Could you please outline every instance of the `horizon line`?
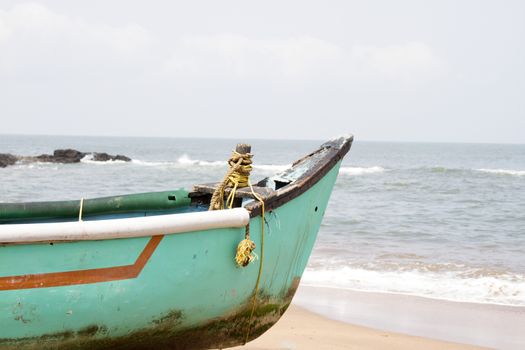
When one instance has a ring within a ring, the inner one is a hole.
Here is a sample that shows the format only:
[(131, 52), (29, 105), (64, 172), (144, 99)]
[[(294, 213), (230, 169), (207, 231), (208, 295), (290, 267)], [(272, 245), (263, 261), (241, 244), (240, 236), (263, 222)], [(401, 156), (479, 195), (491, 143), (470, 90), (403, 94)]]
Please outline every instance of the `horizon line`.
[[(175, 135), (171, 136), (155, 135), (156, 136), (149, 135), (145, 136), (133, 135), (101, 135), (79, 134), (35, 134), (13, 133), (0, 133), (0, 136), (15, 136), (30, 137), (34, 136), (39, 137), (78, 137), (101, 138), (141, 138), (188, 139), (233, 140), (237, 139), (242, 140), (286, 141), (324, 141), (338, 137), (340, 135), (328, 138), (274, 138), (252, 137), (227, 137), (215, 136), (211, 137), (199, 136), (179, 136)], [(419, 140), (401, 140), (369, 139), (356, 139), (354, 133), (354, 142), (389, 143), (417, 143), (440, 144), (475, 144), (498, 145), (525, 145), (525, 142), (518, 142), (472, 141), (443, 141), (427, 140), (423, 141)]]

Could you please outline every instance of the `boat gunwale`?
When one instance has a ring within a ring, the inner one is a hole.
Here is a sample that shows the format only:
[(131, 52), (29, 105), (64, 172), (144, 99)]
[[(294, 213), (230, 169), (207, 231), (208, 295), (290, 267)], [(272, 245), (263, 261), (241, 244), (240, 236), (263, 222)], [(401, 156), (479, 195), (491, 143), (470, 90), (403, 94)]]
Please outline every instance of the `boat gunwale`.
[[(309, 167), (304, 173), (291, 183), (275, 191), (270, 195), (264, 199), (265, 210), (268, 211), (275, 209), (283, 205), (304, 193), (324, 177), (349, 151), (353, 141), (353, 135), (346, 135), (328, 141), (321, 145), (319, 149), (301, 158), (293, 163), (291, 169), (292, 169), (304, 161), (321, 152), (326, 151), (326, 152), (315, 167)], [(260, 215), (262, 210), (262, 204), (257, 200), (246, 205), (245, 207), (250, 213), (250, 217), (252, 218)], [(269, 179), (265, 179), (260, 182), (262, 182)]]
[(116, 239), (140, 237), (149, 237), (157, 235), (165, 235), (178, 234), (203, 230), (227, 228), (241, 228), (247, 225), (249, 221), (249, 212), (243, 208), (235, 208), (230, 210), (171, 214), (141, 217), (122, 218), (103, 220), (48, 223), (8, 224), (0, 225), (0, 245), (25, 244), (56, 242), (67, 242)]

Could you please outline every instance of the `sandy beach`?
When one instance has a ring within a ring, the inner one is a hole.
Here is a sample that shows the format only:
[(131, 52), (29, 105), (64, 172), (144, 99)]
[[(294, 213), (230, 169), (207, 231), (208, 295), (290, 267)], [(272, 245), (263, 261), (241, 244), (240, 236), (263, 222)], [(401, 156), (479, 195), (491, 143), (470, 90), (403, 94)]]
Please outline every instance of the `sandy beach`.
[(459, 344), (406, 335), (402, 334), (377, 330), (370, 328), (353, 325), (328, 319), (298, 306), (292, 305), (279, 322), (266, 333), (259, 338), (243, 346), (232, 348), (236, 349), (257, 350), (327, 349), (341, 350), (346, 349), (436, 349), (484, 349), (480, 347)]
[(525, 308), (499, 305), (447, 301), (400, 294), (364, 292), (331, 288), (300, 286), (291, 307), (277, 324), (259, 338), (237, 349), (258, 350), (297, 349), (483, 349), (491, 348), (500, 349), (524, 349), (525, 343), (522, 334), (525, 324)]
[(399, 333), (464, 344), (470, 344), (489, 348), (521, 350), (525, 348), (525, 338), (522, 333), (525, 328), (525, 307), (442, 300), (402, 294), (369, 292), (332, 288), (301, 286), (294, 298), (294, 303), (329, 318), (352, 324)]

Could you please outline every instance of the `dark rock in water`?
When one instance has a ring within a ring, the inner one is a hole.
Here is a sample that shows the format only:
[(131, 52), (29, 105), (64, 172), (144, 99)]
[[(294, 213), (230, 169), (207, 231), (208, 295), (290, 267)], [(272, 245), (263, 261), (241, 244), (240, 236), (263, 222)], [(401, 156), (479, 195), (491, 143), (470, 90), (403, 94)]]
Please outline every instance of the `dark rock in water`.
[(53, 154), (54, 160), (54, 162), (61, 163), (75, 163), (80, 162), (80, 160), (87, 154), (73, 149), (56, 149)]
[(87, 153), (80, 152), (76, 150), (72, 149), (59, 149), (54, 151), (53, 155), (44, 154), (34, 157), (37, 161), (41, 162), (62, 163), (78, 163)]
[(126, 162), (130, 162), (132, 159), (126, 156), (122, 155), (116, 155), (114, 158), (114, 160), (117, 160)]
[(109, 154), (105, 153), (93, 153), (92, 161), (100, 161), (105, 162), (103, 161), (108, 161), (112, 160), (112, 158)]
[(115, 155), (117, 156), (110, 155), (106, 153), (92, 153), (93, 157), (92, 160), (95, 161), (123, 161), (127, 162), (131, 161), (131, 158), (121, 155)]
[(128, 157), (123, 155), (115, 155), (117, 156), (110, 155), (106, 153), (98, 153), (94, 152), (96, 153), (92, 153), (92, 160), (95, 161), (103, 161), (101, 162), (108, 161), (121, 161), (128, 162), (132, 159)]
[(121, 155), (110, 155), (106, 153), (86, 152), (82, 152), (72, 149), (56, 149), (52, 155), (48, 154), (44, 154), (37, 156), (17, 156), (9, 154), (0, 154), (0, 169), (14, 164), (19, 160), (25, 163), (40, 162), (69, 164), (74, 163), (78, 163), (87, 155), (93, 155), (91, 160), (100, 162), (109, 161), (116, 161), (114, 160), (129, 162), (131, 158)]
[(0, 153), (0, 168), (4, 168), (10, 165), (14, 165), (17, 161), (19, 159), (15, 156), (10, 154), (6, 154)]

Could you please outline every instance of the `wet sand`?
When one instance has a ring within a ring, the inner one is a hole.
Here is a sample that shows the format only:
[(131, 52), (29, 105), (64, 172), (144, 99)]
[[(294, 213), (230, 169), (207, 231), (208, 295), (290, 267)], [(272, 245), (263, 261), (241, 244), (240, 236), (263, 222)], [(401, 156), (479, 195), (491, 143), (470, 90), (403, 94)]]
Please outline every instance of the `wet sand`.
[(259, 338), (245, 345), (233, 348), (243, 350), (293, 350), (297, 349), (312, 350), (318, 350), (329, 349), (334, 350), (365, 349), (395, 349), (426, 349), (430, 350), (441, 349), (459, 350), (474, 349), (483, 349), (478, 347), (447, 342), (383, 331), (349, 324), (329, 319), (309, 311), (293, 304), (278, 323)]
[(301, 286), (293, 300), (295, 304), (330, 318), (352, 324), (399, 333), (465, 344), (470, 344), (492, 348), (514, 350), (520, 350), (525, 349), (525, 339), (523, 331), (525, 327), (525, 307), (521, 307), (440, 300), (401, 294), (366, 292), (338, 289)]
[(292, 305), (277, 324), (259, 338), (237, 349), (255, 350), (334, 349), (484, 349), (488, 348), (521, 350), (525, 348), (525, 338), (522, 333), (525, 328), (525, 307), (519, 307), (447, 301), (397, 294), (365, 292), (328, 288), (310, 287), (301, 285), (294, 298)]

